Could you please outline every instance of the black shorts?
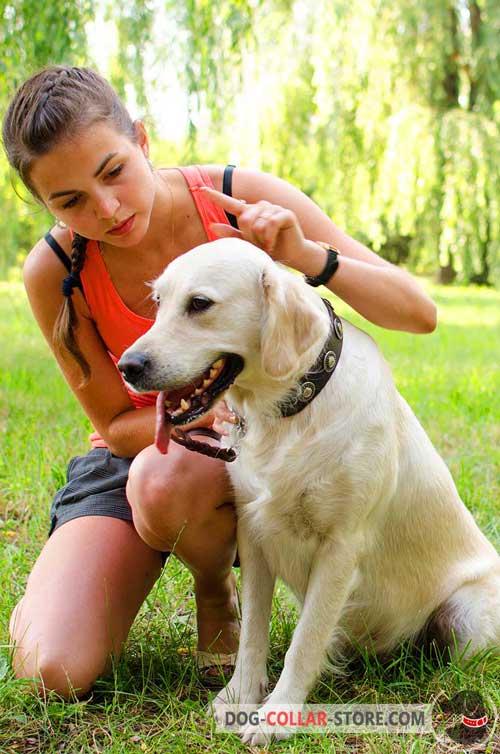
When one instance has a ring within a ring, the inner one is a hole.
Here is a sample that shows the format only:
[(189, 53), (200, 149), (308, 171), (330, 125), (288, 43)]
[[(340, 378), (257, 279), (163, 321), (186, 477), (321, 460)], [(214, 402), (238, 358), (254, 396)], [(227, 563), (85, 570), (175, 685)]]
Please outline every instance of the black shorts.
[[(49, 536), (64, 523), (73, 519), (85, 516), (108, 516), (132, 522), (132, 513), (125, 491), (130, 466), (134, 458), (124, 458), (113, 455), (107, 448), (94, 448), (85, 456), (76, 456), (70, 460), (67, 470), (67, 482), (55, 495), (50, 512), (50, 524)], [(169, 553), (162, 552), (164, 562)], [(234, 566), (239, 567), (238, 554)]]
[(51, 524), (49, 536), (63, 523), (78, 517), (92, 515), (102, 515), (132, 521), (132, 514), (125, 490), (132, 458), (123, 458), (112, 455), (107, 448), (94, 448), (85, 456), (76, 456), (70, 460), (67, 470), (66, 485), (57, 491), (52, 504), (50, 514)]

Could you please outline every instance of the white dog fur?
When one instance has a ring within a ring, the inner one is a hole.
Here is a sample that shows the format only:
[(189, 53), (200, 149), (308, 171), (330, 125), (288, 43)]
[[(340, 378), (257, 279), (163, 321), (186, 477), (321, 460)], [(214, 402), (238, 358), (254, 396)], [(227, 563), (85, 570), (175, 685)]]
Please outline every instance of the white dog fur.
[[(240, 457), (227, 467), (235, 490), (238, 519), (238, 546), (242, 576), (242, 623), (240, 645), (234, 676), (214, 702), (261, 705), (267, 685), (268, 632), (275, 578), (281, 578), (297, 596), (302, 611), (279, 679), (265, 706), (303, 704), (330, 656), (348, 643), (386, 653), (402, 641), (416, 638), (432, 624), (432, 629), (465, 653), (500, 644), (500, 559), (459, 497), (451, 475), (407, 403), (396, 390), (390, 369), (371, 337), (345, 321), (343, 349), (337, 369), (323, 390), (303, 412), (285, 419), (277, 415), (276, 406), (314, 362), (323, 347), (330, 325), (327, 311), (316, 291), (251, 244), (231, 238), (203, 245), (174, 260), (153, 286), (161, 304), (153, 328), (126, 352), (146, 354), (150, 365), (141, 390), (178, 389), (197, 377), (223, 353), (238, 353), (246, 365), (225, 397), (247, 424), (246, 436), (239, 437), (236, 429), (228, 444), (237, 443)], [(207, 296), (216, 303), (204, 312), (187, 314), (187, 303), (195, 294)], [(265, 742), (259, 728), (250, 725), (241, 734), (251, 745)]]

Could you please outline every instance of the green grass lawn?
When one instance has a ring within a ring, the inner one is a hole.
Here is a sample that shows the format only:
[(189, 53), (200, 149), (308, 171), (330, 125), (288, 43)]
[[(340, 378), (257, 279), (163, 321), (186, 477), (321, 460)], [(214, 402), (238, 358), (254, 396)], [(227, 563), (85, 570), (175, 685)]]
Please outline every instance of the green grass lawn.
[[(0, 439), (0, 577), (0, 752), (118, 752), (237, 752), (246, 750), (237, 737), (216, 734), (204, 710), (209, 696), (197, 683), (192, 657), (187, 650), (195, 645), (190, 574), (172, 557), (134, 624), (123, 657), (111, 677), (99, 681), (91, 698), (80, 703), (65, 703), (52, 696), (45, 703), (29, 692), (27, 683), (14, 680), (9, 667), (8, 620), (12, 609), (23, 592), (28, 573), (47, 536), (49, 503), (55, 490), (63, 481), (69, 456), (86, 452), (89, 424), (64, 382), (30, 314), (23, 290), (19, 284), (0, 283)], [(464, 500), (485, 533), (500, 549), (500, 293), (488, 290), (429, 287), (440, 311), (438, 330), (430, 336), (418, 336), (386, 331), (365, 324), (339, 304), (338, 311), (374, 335), (392, 366), (396, 382), (448, 464)], [(500, 661), (489, 656), (484, 664), (472, 661), (465, 668), (417, 657), (404, 648), (385, 666), (370, 658), (362, 658), (349, 674), (338, 677), (325, 674), (311, 698), (311, 702), (428, 703), (441, 689), (449, 695), (464, 688), (483, 689), (500, 709)], [(270, 750), (297, 752), (417, 752), (438, 751), (432, 737), (370, 735), (362, 737), (303, 735), (284, 743), (270, 745)], [(284, 587), (277, 588), (271, 632), (270, 677), (277, 680), (297, 615)]]

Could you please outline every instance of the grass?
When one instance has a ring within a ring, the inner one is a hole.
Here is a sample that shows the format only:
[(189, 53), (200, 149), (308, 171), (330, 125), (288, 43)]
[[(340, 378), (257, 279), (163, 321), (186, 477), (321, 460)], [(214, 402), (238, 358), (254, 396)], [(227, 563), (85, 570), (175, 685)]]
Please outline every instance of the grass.
[[(99, 681), (90, 699), (68, 704), (51, 695), (45, 702), (29, 692), (29, 684), (14, 679), (9, 666), (8, 621), (12, 609), (23, 593), (28, 573), (47, 536), (49, 506), (54, 491), (63, 482), (68, 457), (87, 451), (88, 422), (63, 381), (32, 318), (21, 285), (0, 283), (0, 432), (2, 440), (0, 472), (0, 752), (88, 753), (176, 752), (240, 752), (247, 748), (234, 736), (216, 734), (203, 709), (209, 697), (198, 685), (189, 648), (194, 646), (194, 604), (189, 573), (172, 557), (134, 623), (123, 657), (111, 675)], [(489, 290), (434, 287), (430, 290), (441, 311), (438, 331), (425, 337), (386, 331), (362, 324), (376, 339), (393, 368), (395, 380), (450, 467), (462, 497), (489, 538), (500, 547), (500, 293)], [(449, 696), (464, 688), (483, 689), (500, 708), (500, 661), (491, 656), (463, 667), (417, 656), (404, 646), (388, 664), (363, 656), (347, 675), (336, 677), (325, 673), (310, 702), (426, 703), (442, 690)], [(282, 744), (271, 744), (268, 750), (294, 752), (406, 752), (413, 754), (438, 750), (432, 737), (302, 735)], [(277, 588), (271, 630), (270, 677), (277, 680), (297, 616), (285, 587)], [(349, 313), (350, 320), (361, 325), (361, 320)]]

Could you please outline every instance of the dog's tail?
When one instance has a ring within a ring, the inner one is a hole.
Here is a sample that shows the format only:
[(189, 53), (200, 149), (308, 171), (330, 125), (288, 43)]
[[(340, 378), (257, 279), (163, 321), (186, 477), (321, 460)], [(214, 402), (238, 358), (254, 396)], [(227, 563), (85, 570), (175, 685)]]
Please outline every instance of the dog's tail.
[(494, 649), (500, 653), (500, 561), (477, 580), (464, 583), (433, 612), (420, 637), (425, 644), (433, 645), (442, 652), (448, 648), (455, 656), (466, 657), (484, 649)]

